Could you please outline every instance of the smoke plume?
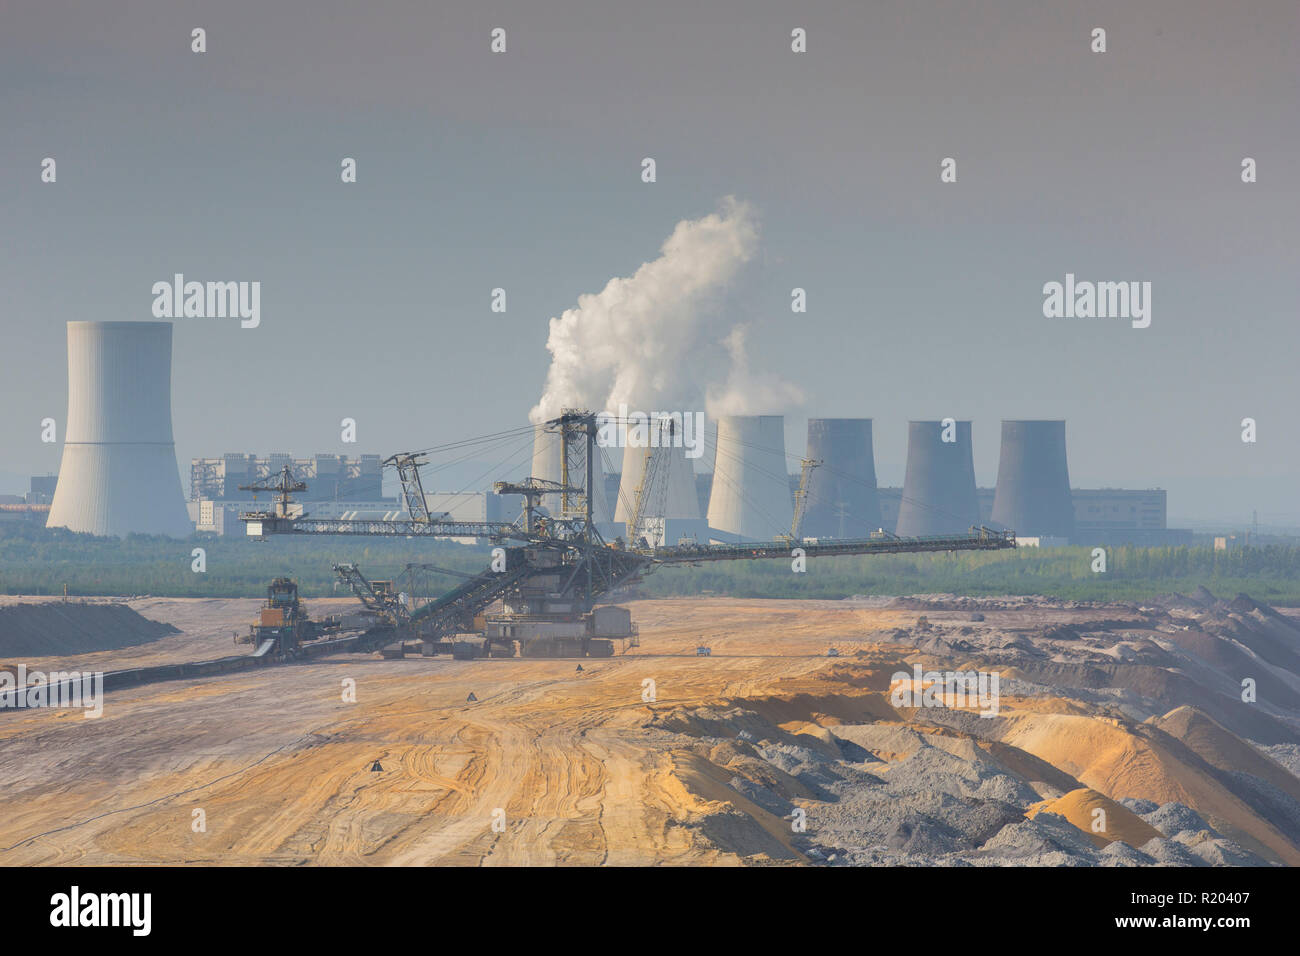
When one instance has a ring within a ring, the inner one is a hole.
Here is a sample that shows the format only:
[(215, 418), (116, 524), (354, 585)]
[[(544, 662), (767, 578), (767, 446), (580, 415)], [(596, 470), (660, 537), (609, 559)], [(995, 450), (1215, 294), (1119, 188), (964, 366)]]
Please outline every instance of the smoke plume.
[(534, 423), (557, 417), (566, 406), (596, 410), (617, 409), (621, 403), (643, 411), (674, 410), (702, 400), (711, 365), (717, 367), (718, 345), (730, 331), (718, 307), (720, 295), (755, 253), (759, 232), (751, 206), (728, 196), (715, 214), (679, 222), (663, 245), (659, 257), (640, 266), (631, 277), (614, 277), (600, 293), (580, 295), (577, 306), (550, 320), (547, 348), (553, 356), (542, 397), (529, 414)]
[(724, 386), (707, 388), (707, 412), (710, 418), (716, 419), (723, 416), (778, 414), (788, 407), (803, 404), (804, 394), (797, 386), (772, 373), (753, 369), (749, 362), (746, 339), (750, 328), (746, 323), (734, 327), (724, 341), (731, 358), (730, 371)]

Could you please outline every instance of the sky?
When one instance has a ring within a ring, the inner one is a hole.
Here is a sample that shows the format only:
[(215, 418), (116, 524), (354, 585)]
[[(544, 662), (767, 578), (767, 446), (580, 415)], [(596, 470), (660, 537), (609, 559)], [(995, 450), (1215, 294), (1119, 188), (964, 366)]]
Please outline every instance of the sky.
[[(807, 417), (873, 417), (879, 481), (901, 485), (908, 419), (972, 419), (978, 483), (994, 484), (1001, 418), (1066, 418), (1073, 485), (1168, 489), (1170, 518), (1300, 525), (1296, 371), (1300, 132), (1300, 10), (1295, 3), (1119, 2), (678, 2), (215, 2), (5, 0), (0, 52), (0, 491), (25, 491), (26, 476), (58, 470), (60, 446), (40, 442), (41, 419), (66, 416), (66, 321), (152, 320), (152, 283), (171, 278), (261, 281), (261, 325), (250, 330), (229, 319), (176, 319), (172, 415), (179, 461), (231, 452), (390, 453), (523, 425), (547, 382), (549, 321), (655, 258), (678, 223), (715, 214), (731, 196), (750, 207), (758, 227), (755, 252), (710, 302), (709, 329), (745, 325), (750, 367), (795, 386), (802, 400), (766, 410), (786, 415), (788, 451), (801, 452)], [(1042, 286), (1070, 274), (1096, 281), (1151, 281), (1151, 327), (1114, 319), (1046, 319)], [(357, 159), (357, 183), (340, 182), (341, 158)], [(357, 420), (357, 444), (341, 443), (342, 418)], [(806, 289), (807, 313), (790, 312), (792, 288)], [(1242, 157), (1256, 159), (1258, 182), (1241, 182)], [(193, 27), (207, 30), (207, 52), (190, 51)], [(807, 53), (790, 51), (793, 28), (807, 30)], [(956, 159), (957, 182), (939, 181), (943, 158)], [(57, 182), (41, 182), (42, 158), (57, 160)], [(490, 311), (492, 289), (506, 289), (507, 312)], [(1244, 417), (1257, 420), (1257, 442), (1240, 441)], [(1091, 52), (1093, 28), (1106, 29), (1107, 52)], [(655, 158), (657, 182), (642, 182), (642, 158)], [(495, 27), (506, 30), (506, 53), (490, 52)]]

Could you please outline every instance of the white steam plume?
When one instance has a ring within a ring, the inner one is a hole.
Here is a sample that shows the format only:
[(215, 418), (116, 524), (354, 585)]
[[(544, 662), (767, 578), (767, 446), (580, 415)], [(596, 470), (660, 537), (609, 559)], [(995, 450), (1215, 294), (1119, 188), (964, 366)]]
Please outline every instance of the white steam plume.
[(707, 412), (710, 418), (716, 419), (723, 416), (744, 415), (779, 414), (789, 407), (804, 403), (804, 394), (797, 386), (772, 373), (752, 370), (749, 362), (746, 339), (749, 329), (748, 325), (741, 324), (734, 327), (724, 342), (731, 357), (731, 368), (725, 385), (721, 388), (710, 386), (707, 390)]
[(726, 334), (726, 325), (716, 308), (718, 295), (752, 257), (757, 245), (758, 229), (751, 206), (728, 196), (715, 214), (679, 222), (663, 245), (659, 257), (640, 266), (631, 277), (613, 277), (600, 293), (580, 295), (577, 306), (550, 320), (547, 348), (553, 355), (542, 398), (529, 415), (534, 423), (557, 417), (565, 407), (617, 410), (621, 402), (640, 411), (674, 410), (701, 399), (710, 361), (717, 358), (717, 344)]

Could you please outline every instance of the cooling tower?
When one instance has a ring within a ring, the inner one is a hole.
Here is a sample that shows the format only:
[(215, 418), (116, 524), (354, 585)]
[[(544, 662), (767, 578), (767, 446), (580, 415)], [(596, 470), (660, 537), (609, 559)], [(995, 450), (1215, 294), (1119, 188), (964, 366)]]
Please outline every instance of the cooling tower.
[(1075, 534), (1074, 512), (1068, 474), (1064, 420), (1011, 421), (1003, 420), (1002, 425), (1001, 449), (992, 521), (1025, 536), (1051, 536), (1069, 538)]
[(719, 419), (714, 474), (707, 517), (710, 535), (721, 540), (771, 540), (789, 531), (794, 516), (784, 446), (783, 416), (729, 416)]
[(945, 442), (943, 422), (937, 421), (911, 421), (909, 425), (908, 451), (904, 487), (895, 533), (904, 537), (961, 534), (980, 523), (973, 462), (970, 421), (954, 422), (951, 442)]
[[(562, 477), (561, 456), (561, 438), (559, 432), (551, 432), (540, 426), (534, 426), (532, 463), (529, 476), (558, 483)], [(544, 495), (539, 500), (539, 504), (549, 512), (557, 512), (559, 508), (559, 495)]]
[(878, 498), (874, 462), (871, 419), (846, 418), (842, 419), (809, 419), (806, 457), (821, 462), (809, 475), (801, 535), (810, 537), (863, 538), (881, 527), (881, 515)]
[[(659, 453), (667, 455), (666, 489), (655, 489), (652, 496), (654, 500), (663, 499), (662, 514), (654, 514), (650, 517), (695, 520), (700, 519), (699, 502), (695, 487), (695, 476), (692, 461), (686, 457), (686, 448), (670, 447)], [(629, 444), (623, 451), (620, 485), (614, 512), (614, 521), (629, 522), (634, 507), (637, 488), (644, 473), (647, 449)]]
[(173, 440), (170, 397), (171, 385), (172, 324), (163, 322), (77, 322), (67, 324), (69, 393), (65, 440), (59, 479), (46, 525), (109, 537), (140, 533), (186, 537), (193, 533), (182, 494)]
[[(535, 426), (531, 471), (530, 476), (558, 483), (562, 482), (562, 439), (559, 431), (549, 431), (540, 426)], [(593, 465), (594, 494), (592, 507), (595, 521), (604, 523), (610, 521), (610, 509), (606, 498), (602, 450), (597, 445)], [(558, 514), (561, 503), (561, 495), (547, 495), (539, 499), (539, 504), (552, 514)], [(585, 480), (585, 475), (570, 476), (574, 487), (581, 487)]]

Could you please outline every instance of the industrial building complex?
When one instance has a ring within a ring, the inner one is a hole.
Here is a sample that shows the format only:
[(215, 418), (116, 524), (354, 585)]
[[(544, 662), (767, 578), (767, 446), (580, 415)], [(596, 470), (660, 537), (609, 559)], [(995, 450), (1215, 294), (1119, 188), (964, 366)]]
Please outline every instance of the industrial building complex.
[[(703, 471), (672, 441), (594, 451), (591, 462), (591, 518), (603, 536), (649, 547), (789, 539), (858, 539), (878, 532), (905, 538), (963, 534), (978, 526), (1014, 531), (1025, 544), (1190, 544), (1191, 532), (1167, 529), (1166, 491), (1070, 488), (1064, 420), (1003, 420), (996, 487), (978, 488), (974, 471), (971, 421), (909, 421), (904, 487), (878, 487), (870, 418), (811, 418), (803, 457), (786, 452), (783, 415), (722, 416)], [(410, 488), (400, 498), (383, 495), (385, 469), (397, 462), (379, 455), (230, 453), (191, 459), (189, 500), (180, 494), (170, 412), (171, 324), (163, 322), (70, 322), (68, 326), (69, 410), (60, 476), (34, 476), (28, 496), (0, 502), (0, 519), (44, 519), (49, 526), (101, 535), (146, 534), (242, 534), (241, 513), (256, 510), (282, 474), (299, 484), (290, 516), (349, 521), (400, 521), (413, 517)], [(527, 496), (514, 489), (480, 487), (445, 492), (420, 488), (419, 514), (459, 522), (489, 524), (519, 523)], [(566, 467), (561, 436), (555, 429), (532, 425), (531, 477), (542, 484), (531, 503), (542, 518), (564, 511), (564, 484), (586, 479)]]
[(295, 458), (283, 452), (260, 458), (250, 454), (230, 453), (217, 458), (196, 458), (191, 461), (190, 501), (246, 498), (238, 487), (278, 475), (287, 465), (295, 476), (310, 486), (300, 496), (300, 500), (378, 501), (383, 498), (382, 488), (383, 470), (380, 455), (363, 455), (353, 458), (340, 455), (317, 454), (309, 458)]

